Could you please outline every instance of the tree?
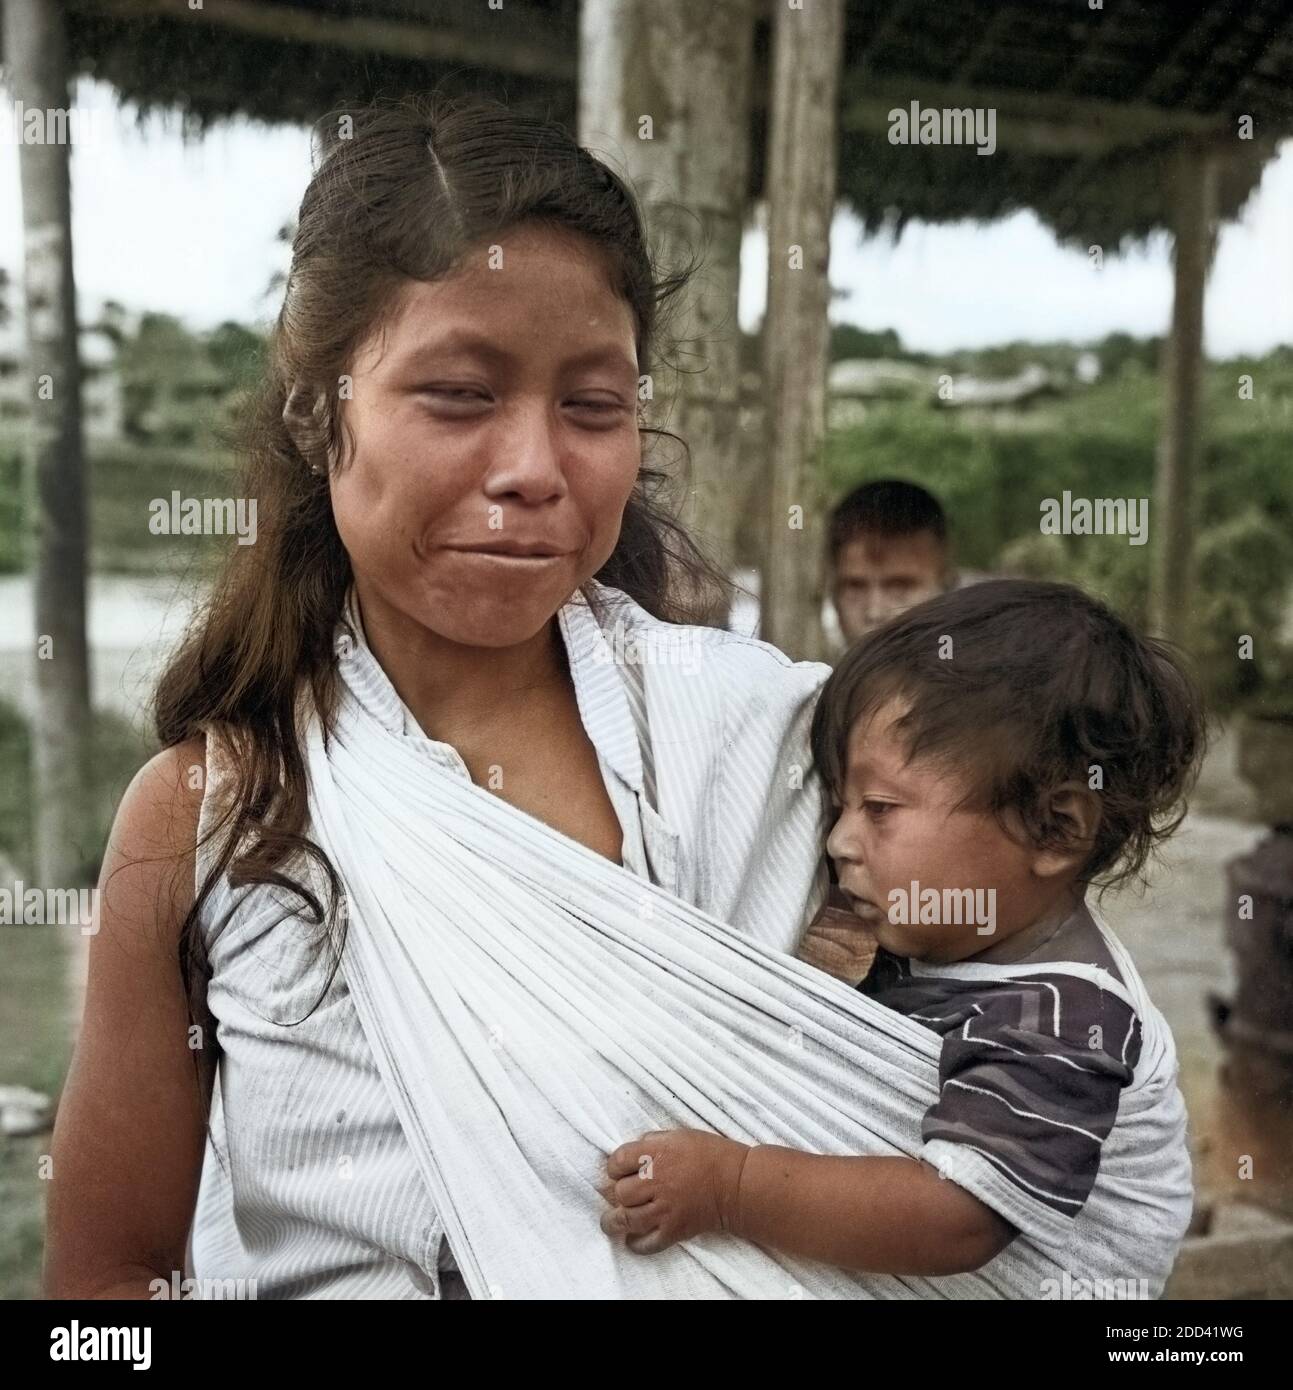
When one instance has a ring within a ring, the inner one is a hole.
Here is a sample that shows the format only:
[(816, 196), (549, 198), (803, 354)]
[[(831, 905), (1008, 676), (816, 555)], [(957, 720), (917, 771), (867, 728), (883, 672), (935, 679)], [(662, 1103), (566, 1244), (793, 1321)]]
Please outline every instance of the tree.
[[(83, 843), (90, 730), (89, 662), (86, 629), (86, 517), (79, 361), (72, 255), (68, 145), (53, 143), (18, 145), (23, 218), (27, 365), (32, 395), (29, 462), (34, 485), (33, 529), (37, 642), (35, 658), (37, 703), (31, 732), (36, 873), (42, 886), (74, 886), (81, 882), (94, 853)], [(4, 46), (14, 98), (27, 110), (60, 111), (68, 108), (67, 54), (63, 7), (54, 0), (4, 0)]]
[[(733, 565), (738, 511), (732, 500), (740, 491), (738, 290), (741, 240), (747, 194), (754, 13), (751, 0), (714, 0), (700, 7), (691, 0), (584, 0), (581, 11), (579, 141), (609, 156), (642, 198), (655, 256), (674, 270), (701, 254), (704, 262), (669, 330), (681, 360), (652, 383), (652, 424), (666, 418), (690, 448), (691, 466), (682, 516), (698, 540), (725, 569)], [(724, 622), (726, 614), (712, 614), (711, 621)]]
[(239, 386), (248, 384), (258, 374), (264, 354), (264, 341), (257, 333), (236, 322), (225, 321), (209, 334), (206, 344), (207, 354), (214, 365), (233, 384)]
[(764, 331), (764, 377), (770, 469), (767, 544), (762, 571), (760, 637), (801, 659), (822, 659), (826, 647), (821, 618), (825, 586), (825, 524), (827, 509), (821, 457), (826, 431), (826, 393), (829, 335), (829, 239), (836, 189), (836, 104), (843, 48), (844, 0), (821, 0), (810, 9), (777, 8), (773, 22), (774, 46), (768, 169), (768, 306)]

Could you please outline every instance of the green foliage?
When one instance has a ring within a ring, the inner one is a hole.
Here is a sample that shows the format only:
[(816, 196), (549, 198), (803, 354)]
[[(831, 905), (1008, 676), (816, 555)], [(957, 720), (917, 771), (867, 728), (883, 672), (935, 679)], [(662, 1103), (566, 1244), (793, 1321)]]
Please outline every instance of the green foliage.
[(996, 565), (1003, 545), (1014, 538), (1038, 533), (1041, 500), (1069, 491), (1084, 496), (1146, 496), (1152, 488), (1153, 442), (1100, 428), (1005, 431), (968, 429), (956, 419), (914, 402), (876, 409), (865, 423), (829, 437), (826, 454), (828, 484), (834, 496), (869, 478), (895, 477), (921, 484), (937, 495), (947, 511), (954, 536), (958, 561), (969, 568), (986, 569)]
[[(1204, 529), (1195, 550), (1196, 579), (1191, 642), (1212, 700), (1226, 707), (1284, 685), (1289, 649), (1278, 641), (1293, 571), (1293, 538), (1287, 526), (1252, 504)], [(1242, 654), (1239, 644), (1244, 637), (1251, 639), (1252, 657)]]
[(249, 387), (258, 379), (265, 357), (265, 341), (260, 335), (234, 321), (226, 321), (218, 326), (207, 338), (206, 349), (211, 361), (233, 387), (240, 390)]
[(263, 365), (265, 342), (257, 332), (228, 320), (206, 335), (191, 333), (179, 320), (169, 315), (149, 313), (142, 316), (134, 333), (128, 335), (105, 309), (103, 329), (115, 337), (123, 403), (123, 434), (134, 443), (189, 447), (221, 435), (235, 417), (247, 388), (255, 381)]
[(888, 329), (875, 331), (863, 329), (851, 324), (834, 324), (830, 332), (829, 357), (832, 362), (847, 359), (897, 359), (907, 357), (898, 334), (894, 329)]
[(0, 573), (17, 572), (24, 568), (25, 558), (23, 551), (23, 463), (21, 447), (16, 439), (0, 437)]
[(97, 450), (91, 465), (92, 564), (95, 569), (121, 572), (184, 569), (195, 563), (206, 566), (226, 548), (227, 537), (154, 535), (148, 531), (150, 501), (159, 498), (169, 503), (173, 490), (185, 497), (220, 497), (232, 495), (237, 486), (234, 460), (227, 454), (202, 450), (119, 444)]
[(1122, 376), (1130, 364), (1142, 373), (1156, 372), (1160, 364), (1163, 341), (1160, 337), (1138, 339), (1124, 332), (1114, 332), (1107, 335), (1095, 348), (1101, 362), (1102, 372), (1106, 377), (1116, 380)]
[[(225, 544), (225, 536), (155, 536), (148, 531), (149, 502), (156, 497), (168, 500), (175, 489), (188, 498), (231, 496), (236, 486), (234, 459), (224, 452), (119, 442), (91, 445), (86, 475), (89, 487), (91, 570), (102, 572), (139, 572), (168, 571), (212, 563)], [(18, 573), (29, 566), (28, 541), (22, 501), (22, 457), (17, 439), (0, 437), (0, 573)]]
[[(124, 718), (110, 711), (97, 711), (94, 717), (89, 811), (89, 842), (101, 849), (105, 843), (117, 806), (130, 780), (150, 755), (150, 741)], [(29, 726), (24, 716), (10, 704), (0, 700), (0, 853), (12, 861), (21, 875), (31, 876), (32, 866), (31, 748)], [(89, 867), (97, 876), (97, 863)]]
[[(964, 568), (1070, 580), (1101, 596), (1135, 623), (1145, 624), (1155, 534), (1154, 479), (1160, 408), (1157, 344), (1112, 334), (1098, 347), (1106, 370), (1100, 383), (996, 426), (933, 410), (918, 402), (876, 404), (862, 423), (829, 435), (824, 456), (829, 495), (837, 497), (864, 480), (900, 477), (929, 488), (947, 508), (957, 562)], [(1223, 710), (1260, 695), (1269, 702), (1293, 673), (1289, 651), (1280, 636), (1293, 585), (1293, 471), (1289, 467), (1289, 428), (1293, 415), (1293, 351), (1284, 347), (1260, 359), (1209, 364), (1203, 409), (1205, 444), (1195, 491), (1196, 545), (1189, 646), (1213, 706)], [(1039, 528), (1041, 504), (1068, 491), (1075, 497), (1150, 498), (1150, 544), (1137, 546), (1115, 537), (1042, 535)], [(1255, 379), (1253, 400), (1239, 399), (1238, 377), (1246, 373)], [(1240, 659), (1237, 643), (1243, 633), (1254, 638), (1254, 660)]]
[(31, 861), (30, 764), (30, 749), (27, 722), (16, 708), (0, 700), (0, 851), (17, 864), (28, 865)]

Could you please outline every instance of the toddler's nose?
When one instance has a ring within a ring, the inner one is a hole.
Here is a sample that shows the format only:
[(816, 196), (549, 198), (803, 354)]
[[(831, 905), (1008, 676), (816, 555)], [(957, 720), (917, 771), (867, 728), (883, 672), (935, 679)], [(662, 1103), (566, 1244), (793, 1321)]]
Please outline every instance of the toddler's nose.
[(852, 842), (847, 830), (846, 819), (841, 812), (837, 818), (827, 838), (826, 849), (834, 864), (838, 875), (845, 863), (855, 862)]

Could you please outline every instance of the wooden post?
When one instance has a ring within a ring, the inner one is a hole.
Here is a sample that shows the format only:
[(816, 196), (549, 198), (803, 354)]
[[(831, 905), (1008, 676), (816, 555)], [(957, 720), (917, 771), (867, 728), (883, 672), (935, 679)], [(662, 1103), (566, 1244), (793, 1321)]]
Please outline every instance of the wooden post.
[[(704, 259), (661, 346), (673, 349), (675, 368), (657, 366), (650, 387), (649, 419), (678, 433), (690, 448), (691, 464), (682, 479), (682, 517), (701, 546), (730, 573), (733, 562), (737, 517), (735, 480), (739, 466), (739, 346), (738, 299), (741, 241), (748, 180), (748, 143), (754, 11), (751, 0), (714, 0), (699, 6), (692, 0), (583, 0), (580, 35), (579, 139), (626, 177), (644, 203), (653, 251), (667, 268), (676, 268), (701, 252)], [(715, 612), (709, 619), (721, 624), (728, 615)]]
[(1208, 151), (1186, 148), (1179, 154), (1174, 172), (1174, 293), (1171, 329), (1166, 347), (1163, 377), (1164, 401), (1151, 520), (1154, 537), (1154, 568), (1150, 598), (1150, 623), (1157, 634), (1178, 643), (1185, 638), (1188, 624), (1193, 534), (1193, 482), (1201, 452), (1204, 291), (1215, 245), (1216, 161)]
[(844, 26), (843, 0), (805, 0), (804, 8), (776, 5), (768, 171), (768, 298), (763, 332), (765, 401), (770, 475), (767, 550), (762, 567), (760, 636), (800, 659), (822, 659), (825, 648), (821, 619), (824, 586), (824, 528), (826, 501), (819, 470), (826, 429), (826, 388), (828, 361), (829, 243), (836, 183), (836, 111)]
[[(79, 362), (70, 220), (69, 135), (62, 142), (19, 144), (24, 240), (26, 367), (31, 403), (30, 456), (35, 603), (37, 648), (34, 654), (37, 701), (32, 727), (32, 789), (36, 874), (42, 887), (78, 886), (97, 848), (85, 841), (90, 707), (86, 612), (86, 529)], [(53, 113), (69, 109), (64, 6), (56, 0), (4, 0), (4, 48), (13, 99), (51, 127)]]

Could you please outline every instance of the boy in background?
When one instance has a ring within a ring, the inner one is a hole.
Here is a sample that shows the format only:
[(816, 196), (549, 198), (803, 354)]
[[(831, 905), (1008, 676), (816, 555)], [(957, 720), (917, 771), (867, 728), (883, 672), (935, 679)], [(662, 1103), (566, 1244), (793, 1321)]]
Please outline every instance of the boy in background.
[(828, 538), (830, 563), (829, 586), (845, 647), (850, 647), (889, 618), (956, 585), (946, 519), (938, 500), (916, 484), (894, 480), (879, 480), (860, 485), (836, 505), (830, 516)]

